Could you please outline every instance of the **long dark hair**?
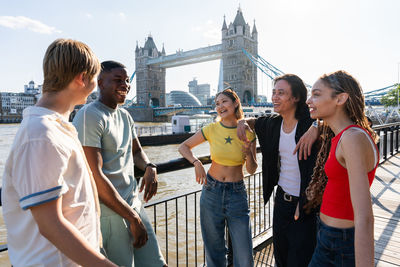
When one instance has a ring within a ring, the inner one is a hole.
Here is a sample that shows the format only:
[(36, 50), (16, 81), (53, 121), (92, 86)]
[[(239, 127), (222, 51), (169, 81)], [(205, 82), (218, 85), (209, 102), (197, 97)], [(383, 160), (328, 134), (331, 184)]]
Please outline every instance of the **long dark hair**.
[[(345, 104), (345, 112), (354, 123), (367, 130), (375, 141), (377, 141), (377, 135), (370, 127), (364, 112), (365, 106), (363, 93), (360, 85), (356, 79), (346, 72), (341, 70), (333, 73), (321, 75), (320, 79), (325, 85), (333, 90), (332, 98), (341, 93), (347, 93), (349, 96)], [(327, 177), (324, 170), (325, 163), (328, 157), (331, 145), (331, 140), (335, 135), (328, 125), (324, 124), (322, 131), (322, 141), (320, 150), (316, 162), (312, 179), (306, 190), (307, 198), (309, 201), (305, 207), (309, 210), (318, 207), (322, 202), (322, 198), (327, 181)]]

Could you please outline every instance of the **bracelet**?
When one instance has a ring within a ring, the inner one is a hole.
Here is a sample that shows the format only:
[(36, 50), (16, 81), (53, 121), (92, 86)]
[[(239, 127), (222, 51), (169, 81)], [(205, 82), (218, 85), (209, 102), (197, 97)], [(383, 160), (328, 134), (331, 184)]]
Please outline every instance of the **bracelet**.
[(148, 167), (157, 168), (157, 167), (158, 166), (153, 163), (147, 163), (145, 169)]
[(192, 163), (193, 166), (195, 162), (198, 161), (199, 161), (199, 159), (195, 159)]

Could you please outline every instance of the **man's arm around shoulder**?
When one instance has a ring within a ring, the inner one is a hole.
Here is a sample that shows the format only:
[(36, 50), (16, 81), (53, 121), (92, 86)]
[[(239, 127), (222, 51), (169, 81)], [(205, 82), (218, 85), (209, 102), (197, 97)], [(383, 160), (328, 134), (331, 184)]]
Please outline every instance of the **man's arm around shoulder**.
[(256, 119), (254, 118), (245, 118), (238, 121), (237, 130), (237, 134), (239, 139), (245, 142), (249, 142), (250, 140), (249, 141), (246, 134), (246, 130), (252, 132), (254, 132), (255, 127), (254, 129)]

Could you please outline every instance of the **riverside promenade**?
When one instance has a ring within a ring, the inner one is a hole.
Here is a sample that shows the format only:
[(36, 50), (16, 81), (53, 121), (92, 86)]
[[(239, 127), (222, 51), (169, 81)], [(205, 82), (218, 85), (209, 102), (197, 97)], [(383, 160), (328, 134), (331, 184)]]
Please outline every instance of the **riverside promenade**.
[[(400, 178), (400, 152), (387, 159), (387, 160), (377, 168), (375, 179), (371, 187), (371, 193), (373, 204), (373, 208), (375, 223), (374, 229), (375, 249), (375, 264), (379, 267), (383, 267), (400, 266)], [(259, 267), (264, 266), (274, 266), (273, 251), (273, 246), (271, 242), (266, 242), (261, 248), (255, 248), (255, 266)]]

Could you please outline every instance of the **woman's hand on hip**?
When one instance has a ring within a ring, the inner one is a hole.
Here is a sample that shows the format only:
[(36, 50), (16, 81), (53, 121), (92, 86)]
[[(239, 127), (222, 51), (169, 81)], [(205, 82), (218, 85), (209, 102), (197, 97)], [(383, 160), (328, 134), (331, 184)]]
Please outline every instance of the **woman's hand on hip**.
[(207, 184), (206, 173), (202, 164), (200, 161), (196, 161), (194, 164), (195, 170), (196, 179), (197, 183), (202, 184)]

